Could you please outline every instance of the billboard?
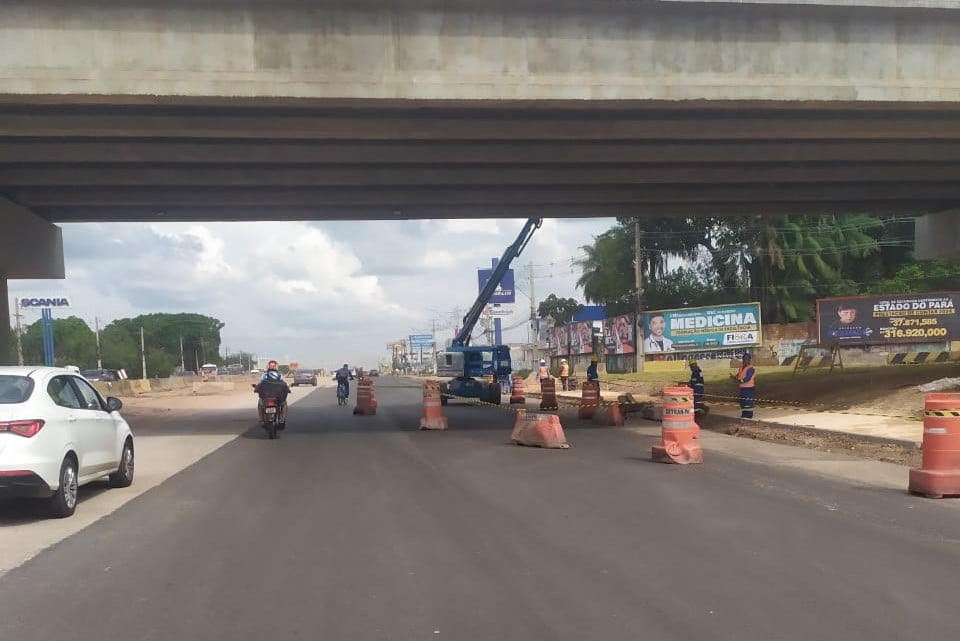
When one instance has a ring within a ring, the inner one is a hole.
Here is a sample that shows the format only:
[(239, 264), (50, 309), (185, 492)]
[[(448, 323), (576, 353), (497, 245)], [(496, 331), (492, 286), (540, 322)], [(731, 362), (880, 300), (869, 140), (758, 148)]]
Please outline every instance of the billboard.
[(428, 347), (432, 346), (434, 342), (434, 338), (433, 335), (428, 335), (425, 334), (421, 335), (409, 335), (409, 343), (411, 348)]
[[(514, 303), (516, 298), (515, 293), (515, 284), (514, 271), (508, 268), (501, 281), (488, 302), (488, 303), (493, 304)], [(478, 269), (478, 293), (483, 289), (492, 275), (493, 269)]]
[(819, 343), (824, 344), (840, 343), (852, 345), (865, 344), (941, 342), (960, 339), (960, 317), (956, 311), (960, 301), (960, 292), (934, 292), (921, 294), (903, 294), (823, 299), (817, 299), (817, 320)]
[(634, 317), (633, 313), (604, 319), (604, 339), (605, 353), (609, 355), (628, 354), (635, 354), (636, 350)]
[(554, 326), (548, 330), (549, 343), (551, 356), (565, 356), (569, 355), (568, 326)]
[(755, 347), (762, 345), (760, 303), (745, 303), (702, 307), (653, 311), (644, 313), (640, 327), (643, 333), (643, 350), (646, 355), (667, 352), (694, 352), (723, 349)]
[(593, 354), (593, 325), (592, 321), (583, 321), (570, 324), (567, 328), (570, 334), (570, 355), (589, 354)]

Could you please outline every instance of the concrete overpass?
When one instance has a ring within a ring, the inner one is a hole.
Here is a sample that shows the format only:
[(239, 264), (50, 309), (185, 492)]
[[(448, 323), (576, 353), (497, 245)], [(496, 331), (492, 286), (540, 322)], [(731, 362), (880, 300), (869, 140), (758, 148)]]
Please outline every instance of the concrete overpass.
[[(948, 0), (758, 1), (753, 3), (595, 0), (490, 0), (353, 0), (349, 2), (292, 0), (0, 0), (0, 196), (8, 200), (0, 218), (0, 234), (21, 253), (0, 256), (0, 277), (57, 276), (59, 231), (49, 223), (101, 220), (212, 220), (341, 218), (732, 214), (858, 211), (926, 214), (960, 208), (960, 11)], [(953, 214), (930, 219), (935, 239), (956, 228)]]

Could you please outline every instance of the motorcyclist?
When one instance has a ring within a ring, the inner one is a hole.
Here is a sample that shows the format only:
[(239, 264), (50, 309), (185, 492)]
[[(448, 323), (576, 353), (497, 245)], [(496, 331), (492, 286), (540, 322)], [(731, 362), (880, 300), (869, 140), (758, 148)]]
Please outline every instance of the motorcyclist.
[(353, 375), (347, 363), (345, 363), (342, 368), (336, 371), (335, 377), (338, 385), (343, 384), (346, 390), (346, 396), (349, 397), (349, 380), (353, 380)]
[(264, 420), (264, 416), (263, 403), (264, 397), (261, 391), (261, 387), (264, 382), (269, 382), (272, 386), (278, 384), (282, 384), (280, 399), (281, 403), (281, 411), (280, 424), (286, 424), (287, 408), (286, 398), (290, 391), (289, 385), (284, 381), (282, 373), (278, 370), (278, 363), (275, 359), (268, 362), (267, 370), (261, 376), (259, 383), (255, 387), (255, 391), (259, 394), (258, 410), (261, 420)]

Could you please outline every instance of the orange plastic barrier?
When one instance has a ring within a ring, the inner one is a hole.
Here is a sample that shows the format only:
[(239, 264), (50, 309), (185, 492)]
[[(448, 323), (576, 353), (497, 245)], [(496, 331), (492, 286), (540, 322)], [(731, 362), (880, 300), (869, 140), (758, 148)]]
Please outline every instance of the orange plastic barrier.
[(600, 388), (599, 383), (586, 382), (581, 385), (582, 396), (578, 417), (584, 419), (588, 419), (593, 418), (599, 408), (600, 400)]
[(960, 496), (960, 393), (930, 393), (925, 396), (925, 404), (922, 449), (922, 462), (920, 468), (909, 470), (909, 491), (930, 498), (941, 498), (947, 496)]
[(623, 426), (625, 423), (623, 413), (619, 403), (610, 403), (612, 404), (602, 406), (594, 417), (595, 422), (602, 425), (613, 426)]
[(558, 416), (551, 414), (529, 414), (524, 410), (519, 409), (511, 439), (514, 444), (556, 449), (565, 449), (569, 448), (563, 429)]
[(524, 379), (518, 376), (514, 376), (512, 380), (512, 386), (511, 391), (510, 404), (525, 404), (525, 388)]
[(556, 381), (552, 379), (541, 380), (541, 397), (540, 410), (542, 411), (558, 409), (558, 404), (556, 392)]
[(420, 419), (420, 430), (443, 430), (447, 429), (447, 417), (443, 415), (443, 409), (440, 403), (440, 381), (426, 381), (423, 385), (423, 418)]
[(686, 387), (666, 387), (663, 392), (662, 441), (652, 447), (652, 459), (656, 462), (685, 464), (702, 463), (702, 450), (699, 444), (694, 442), (694, 433), (696, 426), (694, 419), (693, 389)]
[(353, 411), (353, 415), (361, 415), (368, 416), (375, 415), (378, 404), (375, 398), (373, 383), (369, 378), (359, 381), (357, 388), (357, 404)]

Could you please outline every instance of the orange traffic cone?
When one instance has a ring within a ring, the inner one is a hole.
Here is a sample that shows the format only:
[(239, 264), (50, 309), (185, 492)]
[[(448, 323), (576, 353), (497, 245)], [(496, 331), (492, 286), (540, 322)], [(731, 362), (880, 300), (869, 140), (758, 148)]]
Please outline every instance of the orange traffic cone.
[(960, 496), (960, 393), (928, 393), (925, 397), (921, 468), (910, 469), (908, 490), (912, 493), (932, 498), (941, 498), (945, 496)]
[(429, 380), (424, 383), (423, 393), (424, 415), (420, 422), (420, 429), (425, 430), (445, 430), (448, 426), (447, 420), (442, 411), (441, 400), (440, 386), (439, 381)]
[(586, 382), (581, 385), (582, 397), (578, 417), (584, 419), (589, 419), (594, 417), (600, 404), (600, 387), (599, 383), (590, 382)]
[(520, 410), (517, 414), (515, 425), (511, 438), (512, 442), (516, 444), (553, 449), (565, 449), (569, 448), (563, 429), (558, 416), (551, 414), (529, 414), (524, 410)]

